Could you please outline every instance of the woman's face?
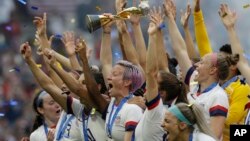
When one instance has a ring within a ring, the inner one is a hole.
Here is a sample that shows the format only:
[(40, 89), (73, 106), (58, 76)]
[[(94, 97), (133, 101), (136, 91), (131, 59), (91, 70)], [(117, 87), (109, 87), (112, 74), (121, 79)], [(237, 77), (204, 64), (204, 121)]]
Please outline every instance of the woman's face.
[(115, 65), (112, 70), (110, 75), (109, 75), (107, 79), (108, 81), (109, 87), (109, 91), (108, 91), (110, 96), (113, 97), (120, 93), (121, 91), (125, 86), (123, 78), (124, 70), (125, 70), (123, 66), (117, 65)]
[(199, 62), (195, 63), (195, 66), (198, 73), (195, 78), (195, 81), (199, 81), (197, 82), (201, 83), (207, 80), (209, 76), (210, 78), (212, 74), (211, 71), (212, 66), (213, 68), (211, 61), (211, 54), (208, 54), (204, 56)]
[(41, 113), (45, 118), (46, 120), (46, 118), (51, 121), (56, 122), (57, 122), (60, 117), (61, 112), (61, 108), (59, 104), (56, 102), (54, 100), (49, 94), (47, 94), (42, 97), (43, 99), (43, 106), (42, 108), (38, 108), (39, 113)]
[(162, 124), (162, 128), (167, 132), (167, 140), (169, 141), (173, 141), (177, 140), (180, 133), (179, 127), (177, 126), (179, 126), (179, 122), (177, 118), (171, 113), (167, 111), (165, 114), (165, 116), (164, 120)]

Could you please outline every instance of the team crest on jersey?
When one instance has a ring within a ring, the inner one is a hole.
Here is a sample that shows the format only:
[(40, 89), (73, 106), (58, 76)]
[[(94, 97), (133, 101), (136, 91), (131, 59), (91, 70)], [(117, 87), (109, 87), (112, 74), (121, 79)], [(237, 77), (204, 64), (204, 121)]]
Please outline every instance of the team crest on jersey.
[(115, 124), (119, 124), (121, 120), (121, 119), (120, 115), (118, 115), (115, 120)]

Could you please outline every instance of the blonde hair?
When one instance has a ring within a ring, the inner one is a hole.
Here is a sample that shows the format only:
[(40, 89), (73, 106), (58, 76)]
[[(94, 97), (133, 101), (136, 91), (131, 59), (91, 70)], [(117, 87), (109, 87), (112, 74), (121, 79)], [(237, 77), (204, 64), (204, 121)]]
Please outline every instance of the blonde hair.
[(195, 103), (190, 105), (189, 105), (185, 103), (179, 103), (175, 105), (179, 108), (179, 109), (181, 112), (185, 117), (192, 125), (188, 127), (193, 128), (193, 125), (196, 124), (199, 130), (199, 131), (212, 137), (217, 140), (217, 139), (210, 128), (206, 121), (205, 116), (203, 110), (201, 106)]

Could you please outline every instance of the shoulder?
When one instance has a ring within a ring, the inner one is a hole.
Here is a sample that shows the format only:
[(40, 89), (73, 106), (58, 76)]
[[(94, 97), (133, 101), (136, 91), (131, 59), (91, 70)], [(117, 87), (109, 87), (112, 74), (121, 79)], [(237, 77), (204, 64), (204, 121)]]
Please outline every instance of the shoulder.
[(194, 140), (192, 141), (202, 141), (200, 140), (205, 141), (216, 141), (214, 138), (206, 134), (202, 133), (198, 131), (194, 132)]
[(124, 108), (128, 111), (131, 110), (135, 110), (142, 111), (142, 110), (138, 105), (134, 104), (130, 104), (126, 103)]
[(39, 139), (39, 138), (43, 133), (42, 134), (43, 130), (43, 125), (41, 125), (41, 126), (31, 133), (30, 138), (31, 141), (35, 141), (35, 140)]
[(212, 93), (217, 96), (218, 96), (218, 95), (227, 97), (227, 95), (224, 89), (218, 85), (210, 92)]

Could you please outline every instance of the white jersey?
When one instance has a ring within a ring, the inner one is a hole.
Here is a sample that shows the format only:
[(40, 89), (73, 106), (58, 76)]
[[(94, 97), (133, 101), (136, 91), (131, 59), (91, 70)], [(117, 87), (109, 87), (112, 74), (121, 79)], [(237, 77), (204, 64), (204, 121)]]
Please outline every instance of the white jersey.
[[(71, 106), (70, 108), (72, 109), (73, 113), (80, 122), (80, 129), (79, 129), (81, 133), (82, 139), (82, 141), (85, 141), (85, 137), (86, 136), (88, 136), (88, 137), (87, 141), (102, 141), (106, 138), (105, 129), (105, 123), (103, 119), (101, 118), (101, 114), (97, 112), (96, 112), (90, 116), (88, 116), (86, 120), (81, 119), (87, 117), (83, 115), (84, 106), (81, 104), (79, 100), (72, 98), (72, 103), (70, 104)], [(85, 132), (84, 134), (84, 129), (84, 125), (82, 121), (87, 124), (87, 127), (85, 127), (86, 128)]]
[(108, 108), (106, 118), (105, 127), (107, 138), (107, 140), (122, 141), (124, 140), (125, 132), (128, 131), (134, 131), (137, 125), (143, 114), (143, 113), (142, 109), (138, 106), (134, 104), (132, 104), (124, 103), (114, 120), (114, 121), (111, 132), (112, 139), (109, 138), (108, 125), (109, 121), (112, 121), (118, 107), (114, 105), (115, 98), (112, 98)]
[(215, 139), (210, 136), (199, 131), (195, 129), (193, 132), (192, 137), (192, 141), (217, 141)]
[[(42, 126), (39, 126), (36, 130), (31, 133), (30, 137), (30, 141), (46, 141), (47, 139), (46, 131), (44, 130), (46, 130), (44, 126), (45, 125), (40, 125)], [(48, 128), (47, 132), (48, 131), (52, 128)]]
[[(229, 104), (227, 95), (223, 89), (217, 84), (214, 84), (214, 86), (209, 88), (208, 90), (204, 90), (206, 91), (201, 93), (198, 92), (199, 88), (199, 87), (198, 83), (196, 86), (191, 89), (187, 96), (189, 103), (191, 103), (195, 102), (199, 104), (204, 108), (205, 116), (209, 124), (210, 122), (210, 117), (215, 116), (222, 116), (226, 117), (228, 112)], [(188, 72), (187, 75), (195, 75), (195, 73), (189, 74)], [(185, 78), (190, 77), (188, 78), (193, 78), (192, 76), (188, 76)], [(190, 81), (188, 82), (192, 82), (194, 80), (189, 79)]]
[(136, 128), (135, 133), (135, 141), (163, 141), (163, 137), (165, 133), (165, 132), (161, 126), (162, 122), (164, 118), (167, 107), (164, 106), (161, 98), (159, 94), (156, 98), (146, 104), (147, 108), (143, 115), (143, 116)]
[[(81, 135), (80, 128), (81, 124), (80, 123), (77, 119), (73, 114), (68, 114), (64, 111), (62, 111), (61, 115), (56, 127), (55, 139), (53, 140), (58, 141), (82, 141), (82, 137)], [(68, 97), (67, 100), (67, 108), (69, 112), (69, 98), (71, 97)]]

